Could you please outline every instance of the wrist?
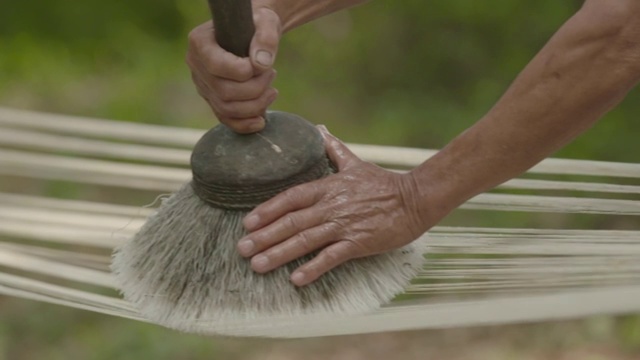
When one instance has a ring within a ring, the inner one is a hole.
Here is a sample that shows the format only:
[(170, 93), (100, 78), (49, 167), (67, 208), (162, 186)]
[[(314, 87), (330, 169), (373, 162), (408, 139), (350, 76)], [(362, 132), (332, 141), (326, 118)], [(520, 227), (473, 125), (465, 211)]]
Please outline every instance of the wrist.
[(476, 195), (479, 189), (476, 185), (468, 182), (469, 178), (464, 175), (464, 166), (459, 167), (460, 163), (459, 156), (455, 154), (450, 154), (450, 148), (445, 151), (440, 151), (421, 165), (406, 173), (406, 182), (410, 188), (408, 199), (414, 212), (421, 220), (425, 231), (439, 222), (470, 198)]
[(400, 188), (403, 201), (408, 211), (408, 215), (413, 228), (411, 229), (416, 238), (420, 236), (434, 226), (449, 214), (455, 207), (448, 201), (446, 196), (442, 196), (438, 190), (438, 186), (431, 186), (432, 179), (417, 174), (412, 171), (401, 175), (402, 180)]

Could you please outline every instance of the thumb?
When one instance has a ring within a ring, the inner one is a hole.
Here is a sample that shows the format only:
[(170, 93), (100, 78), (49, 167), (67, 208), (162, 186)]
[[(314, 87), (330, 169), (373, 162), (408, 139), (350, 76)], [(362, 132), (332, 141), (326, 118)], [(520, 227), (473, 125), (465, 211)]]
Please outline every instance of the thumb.
[(256, 31), (250, 46), (250, 53), (251, 61), (256, 73), (262, 73), (271, 68), (275, 60), (281, 35), (281, 22), (279, 17), (273, 10), (266, 8), (260, 8), (255, 11), (254, 16)]
[(339, 171), (342, 171), (348, 168), (353, 164), (359, 162), (360, 160), (345, 144), (329, 132), (327, 128), (323, 125), (319, 125), (318, 128), (324, 140), (326, 152), (332, 162), (337, 166)]

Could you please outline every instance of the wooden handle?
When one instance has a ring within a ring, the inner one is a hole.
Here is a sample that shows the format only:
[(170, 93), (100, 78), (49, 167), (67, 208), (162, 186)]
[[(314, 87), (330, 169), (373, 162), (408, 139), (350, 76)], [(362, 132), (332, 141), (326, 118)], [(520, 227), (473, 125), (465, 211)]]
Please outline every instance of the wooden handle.
[(248, 57), (250, 44), (255, 32), (255, 28), (253, 18), (251, 0), (208, 0), (209, 7), (213, 18), (216, 40), (222, 48), (240, 57)]

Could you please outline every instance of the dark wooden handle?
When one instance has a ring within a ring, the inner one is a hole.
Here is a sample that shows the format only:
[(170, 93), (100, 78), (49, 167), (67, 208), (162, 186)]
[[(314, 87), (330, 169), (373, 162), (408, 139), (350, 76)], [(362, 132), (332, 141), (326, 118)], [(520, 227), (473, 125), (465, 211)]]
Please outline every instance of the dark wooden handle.
[(255, 28), (253, 18), (251, 0), (208, 0), (209, 7), (213, 18), (216, 40), (222, 48), (240, 57), (248, 57), (250, 44), (255, 32)]

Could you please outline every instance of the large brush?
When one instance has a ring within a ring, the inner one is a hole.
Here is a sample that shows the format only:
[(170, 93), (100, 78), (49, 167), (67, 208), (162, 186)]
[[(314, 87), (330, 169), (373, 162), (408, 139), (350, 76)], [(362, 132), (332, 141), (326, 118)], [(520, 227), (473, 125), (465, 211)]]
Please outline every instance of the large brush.
[[(159, 324), (184, 331), (235, 335), (248, 333), (237, 327), (266, 322), (274, 318), (298, 320), (301, 316), (317, 316), (355, 314), (378, 308), (404, 289), (423, 263), (422, 249), (415, 243), (386, 254), (353, 260), (338, 267), (308, 286), (298, 288), (289, 281), (290, 273), (315, 255), (311, 254), (266, 274), (258, 274), (251, 270), (249, 261), (236, 252), (237, 241), (246, 234), (241, 221), (252, 208), (290, 187), (330, 175), (334, 171), (324, 149), (323, 139), (316, 127), (298, 116), (282, 112), (267, 112), (265, 129), (252, 135), (239, 135), (221, 124), (207, 132), (195, 146), (191, 159), (193, 178), (163, 203), (134, 237), (114, 251), (112, 267), (119, 287), (125, 298), (136, 306), (143, 316)], [(221, 46), (239, 56), (246, 56), (254, 30), (250, 0), (209, 0), (216, 28), (215, 36)], [(268, 335), (267, 331), (255, 330), (251, 335)]]

